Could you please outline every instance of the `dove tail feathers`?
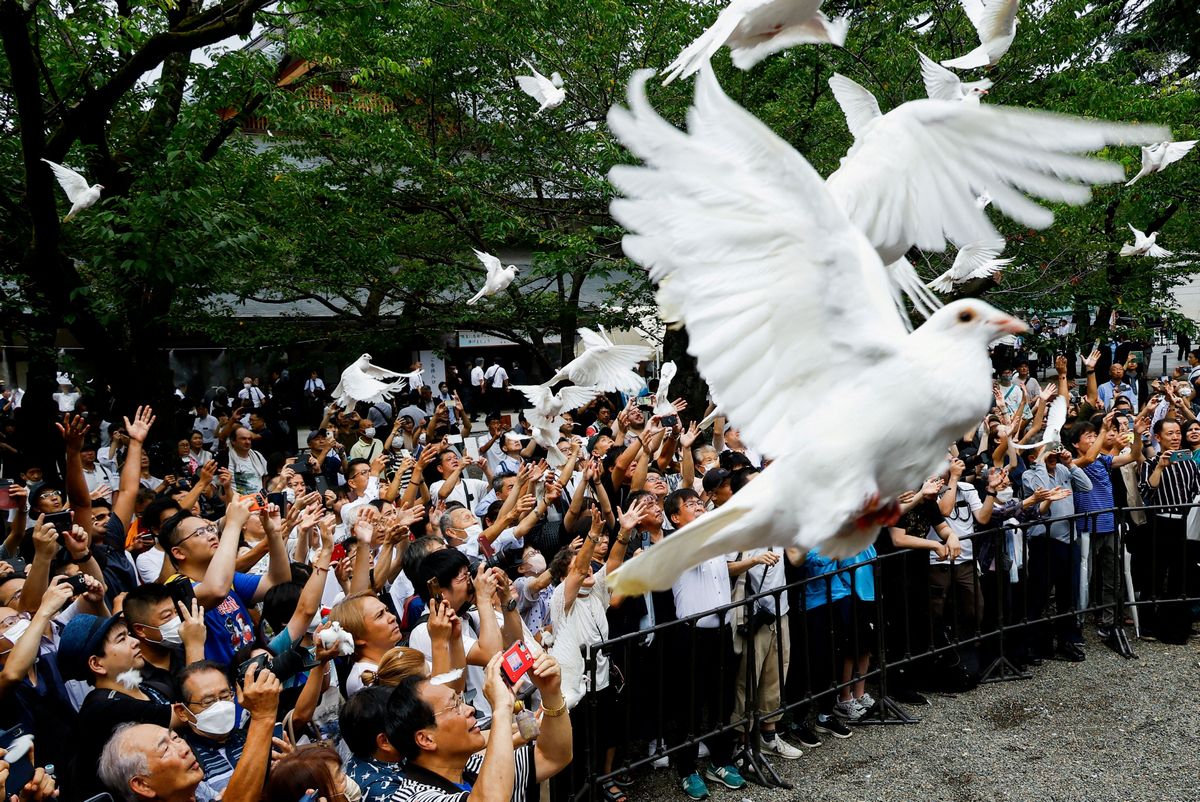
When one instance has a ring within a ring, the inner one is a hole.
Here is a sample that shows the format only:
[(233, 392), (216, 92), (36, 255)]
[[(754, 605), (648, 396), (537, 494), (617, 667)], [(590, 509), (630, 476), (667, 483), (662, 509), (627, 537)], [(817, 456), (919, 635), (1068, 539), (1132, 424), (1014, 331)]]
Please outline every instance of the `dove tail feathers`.
[(981, 45), (963, 56), (953, 59), (940, 61), (942, 66), (954, 69), (972, 69), (986, 67), (989, 63), (991, 58), (985, 45)]
[(671, 588), (677, 578), (686, 570), (730, 549), (731, 544), (726, 530), (739, 524), (754, 508), (749, 505), (738, 505), (731, 502), (698, 518), (630, 560), (608, 576), (608, 583), (613, 592), (624, 596), (640, 595), (653, 590), (665, 590)]

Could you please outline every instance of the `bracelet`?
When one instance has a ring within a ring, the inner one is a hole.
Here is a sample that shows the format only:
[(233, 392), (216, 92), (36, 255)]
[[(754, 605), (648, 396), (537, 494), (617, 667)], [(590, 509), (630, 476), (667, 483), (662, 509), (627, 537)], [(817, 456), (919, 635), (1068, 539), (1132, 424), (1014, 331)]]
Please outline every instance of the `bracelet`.
[(314, 566), (312, 570), (320, 572), (323, 571), (330, 571), (329, 566)]
[(587, 536), (589, 540), (591, 540), (594, 544), (598, 544), (602, 541), (599, 535), (593, 536), (589, 533)]
[(557, 708), (552, 708), (543, 704), (542, 711), (545, 716), (550, 717), (557, 717), (561, 716), (567, 712), (567, 705), (565, 697)]
[(631, 540), (631, 536), (621, 537), (619, 534), (617, 538), (617, 543), (623, 545), (627, 545)]
[(85, 554), (80, 557), (71, 559), (72, 564), (81, 564), (91, 559), (93, 553), (89, 550)]

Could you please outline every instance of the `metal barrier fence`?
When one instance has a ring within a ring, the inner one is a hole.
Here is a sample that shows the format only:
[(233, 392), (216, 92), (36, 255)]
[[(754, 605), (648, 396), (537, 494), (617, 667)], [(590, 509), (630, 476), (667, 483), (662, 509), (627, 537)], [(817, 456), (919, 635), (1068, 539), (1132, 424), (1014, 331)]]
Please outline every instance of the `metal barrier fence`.
[[(666, 756), (682, 775), (694, 767), (699, 743), (705, 742), (713, 763), (738, 762), (747, 781), (790, 789), (762, 753), (758, 735), (761, 722), (831, 711), (836, 695), (863, 680), (877, 687), (876, 705), (857, 724), (914, 724), (920, 720), (894, 701), (892, 691), (918, 689), (931, 677), (964, 690), (976, 684), (1030, 678), (1029, 669), (1078, 640), (1091, 618), (1111, 630), (1105, 644), (1127, 658), (1136, 658), (1125, 632), (1128, 615), (1138, 636), (1152, 635), (1165, 642), (1186, 642), (1200, 595), (1200, 510), (1199, 503), (1180, 507), (1118, 508), (998, 526), (963, 539), (963, 557), (952, 563), (933, 563), (925, 550), (899, 549), (796, 581), (687, 618), (640, 627), (583, 649), (589, 692), (571, 713), (576, 731), (575, 760), (556, 786), (555, 799), (603, 799), (602, 787)], [(787, 615), (771, 616), (786, 603)]]

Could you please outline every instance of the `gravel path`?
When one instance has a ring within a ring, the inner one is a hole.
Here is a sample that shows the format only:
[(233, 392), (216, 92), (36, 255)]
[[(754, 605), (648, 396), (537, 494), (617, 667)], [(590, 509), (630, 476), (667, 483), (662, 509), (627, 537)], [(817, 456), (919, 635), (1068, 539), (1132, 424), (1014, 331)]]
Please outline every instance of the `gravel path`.
[[(990, 802), (997, 799), (1054, 802), (1073, 800), (1200, 800), (1200, 681), (1200, 643), (1195, 638), (1188, 646), (1166, 646), (1150, 641), (1133, 642), (1140, 659), (1126, 661), (1095, 641), (1087, 647), (1088, 660), (1078, 665), (1048, 660), (1029, 680), (989, 684), (961, 696), (930, 695), (931, 705), (912, 710), (924, 720), (915, 725), (856, 727), (853, 737), (842, 742), (830, 738), (795, 761), (775, 760), (774, 765), (795, 790), (766, 789), (752, 785), (738, 792), (710, 785), (712, 802), (772, 802), (776, 800), (953, 800), (957, 802)], [(630, 800), (687, 799), (673, 784), (673, 771), (659, 770), (630, 786)]]

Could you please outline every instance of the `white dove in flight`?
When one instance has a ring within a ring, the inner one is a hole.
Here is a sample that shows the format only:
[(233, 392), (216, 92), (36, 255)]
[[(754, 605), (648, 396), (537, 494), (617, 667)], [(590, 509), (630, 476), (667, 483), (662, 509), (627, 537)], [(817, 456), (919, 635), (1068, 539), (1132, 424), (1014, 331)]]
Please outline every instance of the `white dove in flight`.
[(975, 202), (976, 209), (982, 210), (986, 209), (992, 202), (991, 196), (985, 191), (976, 197)]
[(811, 43), (827, 43), (841, 46), (845, 41), (848, 25), (845, 17), (831, 20), (819, 10), (822, 0), (734, 0), (719, 13), (715, 23), (684, 49), (664, 71), (667, 75), (663, 83), (668, 84), (680, 77), (685, 78), (696, 72), (724, 45), (730, 46), (732, 62), (740, 69), (748, 70), (769, 55), (798, 44)]
[(660, 368), (658, 387), (654, 397), (653, 415), (661, 417), (675, 415), (676, 411), (669, 397), (669, 386), (678, 371), (674, 361), (663, 362)]
[(1120, 256), (1147, 256), (1155, 258), (1161, 258), (1172, 256), (1173, 252), (1167, 250), (1156, 244), (1156, 240), (1159, 232), (1156, 231), (1148, 235), (1129, 224), (1129, 228), (1133, 232), (1135, 240), (1133, 244), (1124, 244), (1120, 251)]
[(104, 186), (100, 184), (89, 185), (82, 175), (71, 169), (42, 158), (41, 160), (49, 166), (72, 206), (63, 221), (70, 221), (80, 212), (94, 205), (100, 198)]
[(467, 301), (467, 305), (474, 305), (483, 297), (497, 294), (509, 286), (516, 276), (518, 269), (513, 265), (503, 266), (499, 259), (493, 255), (473, 249), (474, 254), (486, 268), (487, 274), (484, 285), (477, 294)]
[(1167, 166), (1183, 158), (1200, 140), (1192, 140), (1176, 142), (1163, 142), (1141, 148), (1142, 164), (1140, 172), (1124, 185), (1131, 186), (1144, 176), (1154, 173), (1163, 171)]
[(1015, 38), (1019, 0), (989, 0), (985, 5), (976, 0), (962, 0), (963, 7), (976, 30), (981, 45), (963, 56), (941, 61), (942, 66), (958, 69), (968, 69), (995, 66), (1010, 47)]
[(520, 88), (527, 94), (539, 102), (540, 106), (536, 114), (540, 114), (546, 110), (556, 108), (564, 102), (566, 95), (563, 85), (563, 80), (558, 72), (553, 72), (549, 78), (539, 73), (527, 60), (522, 59), (523, 63), (533, 74), (532, 76), (518, 75), (516, 80)]
[(371, 356), (364, 353), (342, 372), (339, 383), (334, 389), (332, 395), (336, 402), (344, 409), (352, 409), (357, 402), (362, 401), (373, 403), (385, 400), (393, 394), (403, 388), (408, 381), (421, 374), (420, 370), (407, 374), (397, 373), (371, 364)]
[[(870, 242), (849, 219), (814, 169), (784, 141), (725, 95), (708, 67), (699, 71), (686, 134), (658, 116), (644, 94), (650, 71), (637, 72), (629, 87), (629, 109), (614, 107), (608, 114), (609, 129), (644, 165), (616, 165), (608, 176), (620, 196), (610, 204), (613, 217), (630, 231), (622, 242), (626, 255), (644, 267), (681, 316), (689, 334), (688, 350), (749, 447), (775, 460), (727, 504), (694, 520), (625, 564), (609, 578), (615, 592), (628, 595), (669, 588), (682, 571), (717, 555), (771, 545), (816, 548), (834, 557), (858, 553), (874, 540), (880, 527), (898, 519), (896, 496), (942, 469), (946, 447), (987, 412), (991, 382), (988, 343), (1002, 334), (1024, 332), (1025, 324), (979, 300), (960, 300), (939, 309), (917, 330), (908, 334), (889, 295), (884, 265)], [(881, 390), (889, 401), (878, 405)]]
[(547, 462), (556, 469), (566, 464), (567, 458), (556, 444), (561, 436), (561, 426), (566, 422), (562, 415), (564, 411), (572, 411), (587, 404), (603, 391), (596, 387), (565, 386), (556, 394), (549, 388), (553, 381), (540, 385), (517, 385), (512, 388), (524, 394), (533, 406), (525, 414), (532, 428), (532, 437), (547, 453)]
[(971, 82), (963, 82), (954, 72), (941, 66), (917, 49), (920, 61), (922, 78), (929, 98), (943, 100), (956, 100), (978, 106), (983, 95), (987, 94), (994, 83), (988, 79)]
[(1021, 445), (1012, 444), (1012, 448), (1019, 450), (1027, 450), (1053, 443), (1061, 443), (1061, 432), (1066, 423), (1067, 415), (1067, 400), (1059, 394), (1051, 403), (1047, 412), (1045, 426), (1041, 439), (1036, 443)]
[(579, 386), (598, 388), (602, 392), (618, 391), (628, 394), (638, 393), (644, 385), (644, 381), (634, 370), (640, 362), (650, 359), (653, 352), (650, 347), (639, 345), (615, 345), (601, 325), (598, 332), (585, 328), (578, 329), (578, 333), (585, 347), (585, 351), (560, 369), (546, 384), (551, 387), (561, 381), (568, 380)]
[(998, 258), (1005, 247), (1005, 241), (1001, 239), (973, 243), (963, 246), (957, 254), (951, 268), (928, 284), (929, 288), (942, 293), (952, 292), (955, 285), (974, 279), (990, 277), (1012, 262), (1012, 258)]
[(1018, 108), (929, 99), (911, 100), (883, 115), (873, 94), (852, 80), (836, 73), (828, 80), (855, 140), (837, 171), (826, 180), (830, 192), (850, 219), (874, 245), (885, 265), (898, 261), (914, 246), (925, 251), (944, 252), (948, 239), (958, 244), (998, 239), (1000, 234), (976, 199), (984, 187), (996, 209), (1025, 226), (1042, 230), (1053, 222), (1054, 214), (1023, 193), (1054, 202), (1081, 205), (1091, 200), (1089, 184), (1115, 183), (1125, 179), (1122, 164), (1077, 156), (1109, 146), (1161, 141), (1167, 130), (1161, 126), (1112, 123)]

